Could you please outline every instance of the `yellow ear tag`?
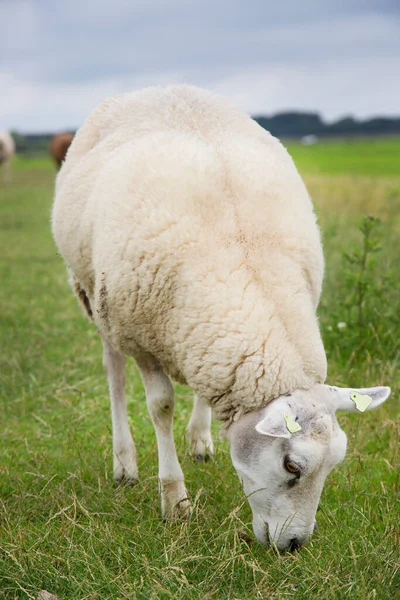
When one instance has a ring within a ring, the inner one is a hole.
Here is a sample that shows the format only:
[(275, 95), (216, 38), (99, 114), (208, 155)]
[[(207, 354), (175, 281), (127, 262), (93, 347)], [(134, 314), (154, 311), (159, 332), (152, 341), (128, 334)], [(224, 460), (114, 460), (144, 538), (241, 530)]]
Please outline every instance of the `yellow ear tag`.
[(367, 395), (363, 395), (357, 392), (351, 392), (350, 397), (354, 402), (356, 406), (356, 407), (360, 412), (364, 412), (371, 403), (372, 402), (372, 398), (371, 397)]
[(288, 414), (284, 414), (283, 416), (285, 420), (287, 429), (290, 433), (294, 433), (299, 431), (302, 429), (300, 425), (300, 424), (293, 420), (291, 416)]

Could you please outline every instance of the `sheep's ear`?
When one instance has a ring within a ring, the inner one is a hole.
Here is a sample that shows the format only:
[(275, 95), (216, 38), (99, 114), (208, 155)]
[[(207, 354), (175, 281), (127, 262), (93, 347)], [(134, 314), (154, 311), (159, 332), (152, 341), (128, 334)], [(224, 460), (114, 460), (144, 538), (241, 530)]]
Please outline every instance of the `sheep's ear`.
[(277, 409), (267, 410), (263, 418), (255, 427), (256, 431), (261, 434), (273, 437), (289, 439), (293, 433), (295, 433), (301, 430), (301, 426), (296, 420), (290, 408), (286, 406), (284, 408), (280, 405)]
[(362, 412), (376, 408), (388, 398), (391, 392), (390, 387), (382, 386), (377, 387), (365, 388), (332, 388), (336, 406), (336, 410), (344, 410), (354, 412)]

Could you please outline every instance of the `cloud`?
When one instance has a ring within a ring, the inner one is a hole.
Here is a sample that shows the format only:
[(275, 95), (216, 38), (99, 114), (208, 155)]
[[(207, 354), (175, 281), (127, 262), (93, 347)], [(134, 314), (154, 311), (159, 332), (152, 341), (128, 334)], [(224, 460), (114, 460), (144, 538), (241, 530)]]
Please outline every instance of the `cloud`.
[(173, 81), (179, 82), (179, 76), (175, 73), (160, 73), (157, 77), (121, 78), (103, 78), (96, 82), (64, 83), (42, 83), (34, 85), (11, 77), (0, 72), (0, 88), (8, 90), (7, 96), (0, 96), (0, 114), (8, 114), (9, 129), (27, 132), (42, 132), (74, 129), (80, 125), (84, 119), (99, 102), (109, 96), (131, 90), (154, 85), (154, 80), (157, 85), (166, 85)]
[(210, 87), (230, 99), (233, 103), (255, 116), (289, 110), (300, 110), (322, 112), (324, 117), (329, 120), (356, 113), (358, 117), (368, 117), (374, 115), (387, 115), (398, 116), (400, 112), (398, 100), (400, 96), (400, 80), (392, 75), (398, 68), (398, 59), (386, 60), (370, 60), (367, 65), (362, 59), (347, 64), (345, 60), (335, 61), (324, 64), (296, 66), (274, 65), (237, 73)]
[(184, 81), (217, 90), (249, 113), (268, 113), (289, 108), (317, 110), (330, 119), (350, 112), (362, 116), (380, 113), (398, 114), (399, 85), (396, 76), (400, 69), (400, 6), (397, 0), (349, 0), (345, 3), (338, 0), (294, 2), (287, 0), (249, 0), (246, 4), (239, 0), (202, 0), (112, 0), (70, 0), (65, 4), (47, 0), (0, 0), (0, 21), (8, 24), (0, 39), (0, 87), (0, 126), (28, 131), (59, 129), (77, 126), (98, 101), (109, 95), (150, 85)]

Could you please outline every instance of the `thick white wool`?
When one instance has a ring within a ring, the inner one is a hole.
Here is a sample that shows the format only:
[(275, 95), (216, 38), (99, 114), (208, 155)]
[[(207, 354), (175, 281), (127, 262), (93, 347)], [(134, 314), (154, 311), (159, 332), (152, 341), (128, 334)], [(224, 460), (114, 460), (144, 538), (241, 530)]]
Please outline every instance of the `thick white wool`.
[(108, 99), (95, 109), (76, 135), (57, 180), (53, 217), (53, 235), (81, 293), (86, 292), (97, 327), (116, 349), (133, 356), (144, 349), (154, 355), (171, 377), (190, 386), (213, 406), (215, 418), (229, 422), (246, 412), (256, 410), (281, 394), (310, 387), (326, 378), (326, 360), (315, 312), (319, 298), (323, 274), (323, 257), (317, 224), (307, 191), (289, 155), (278, 141), (249, 118), (210, 92), (187, 86), (171, 86), (164, 89), (153, 88)]
[(0, 131), (0, 164), (9, 160), (12, 158), (15, 152), (15, 144), (13, 139), (10, 134), (6, 131)]

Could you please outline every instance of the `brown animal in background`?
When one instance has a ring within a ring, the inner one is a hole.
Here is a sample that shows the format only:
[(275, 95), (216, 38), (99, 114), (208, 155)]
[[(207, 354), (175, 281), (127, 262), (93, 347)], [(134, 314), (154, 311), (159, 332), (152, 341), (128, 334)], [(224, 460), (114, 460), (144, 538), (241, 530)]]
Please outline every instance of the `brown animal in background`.
[(59, 170), (66, 156), (69, 146), (70, 146), (74, 136), (72, 133), (65, 132), (54, 135), (50, 143), (50, 153), (52, 157), (55, 161)]

